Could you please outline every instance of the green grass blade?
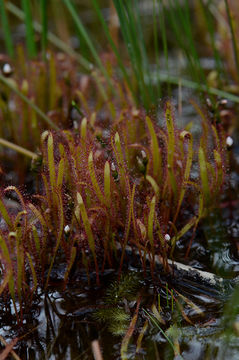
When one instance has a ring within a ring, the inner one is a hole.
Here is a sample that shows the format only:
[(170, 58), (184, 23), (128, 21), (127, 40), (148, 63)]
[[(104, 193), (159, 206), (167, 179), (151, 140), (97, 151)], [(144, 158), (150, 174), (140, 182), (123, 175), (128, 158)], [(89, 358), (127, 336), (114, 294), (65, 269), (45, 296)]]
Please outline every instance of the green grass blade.
[(131, 92), (134, 97), (133, 87), (132, 89), (132, 84), (126, 70), (125, 66), (122, 61), (121, 56), (112, 38), (108, 27), (100, 9), (99, 5), (97, 0), (91, 0), (92, 2), (98, 17), (100, 21), (107, 38), (108, 41), (116, 57), (117, 61), (122, 73), (125, 80)]
[(131, 14), (133, 13), (132, 8), (132, 3), (122, 2), (117, 0), (113, 0), (119, 19), (121, 27), (122, 34), (130, 57), (131, 65), (135, 78), (137, 82), (142, 100), (145, 107), (149, 107), (150, 101), (147, 91), (147, 87), (145, 83), (144, 66), (143, 68), (142, 58), (137, 35), (135, 20), (134, 16)]
[(90, 37), (89, 36), (87, 31), (80, 19), (71, 1), (69, 0), (63, 0), (66, 6), (69, 11), (72, 18), (79, 32), (89, 48), (93, 57), (96, 62), (97, 65), (106, 79), (108, 84), (113, 92), (113, 86), (111, 80), (102, 62), (94, 45)]
[(38, 155), (20, 146), (10, 142), (4, 139), (0, 138), (0, 145), (7, 147), (15, 151), (24, 155), (25, 156), (29, 157), (34, 160), (38, 159)]
[(46, 56), (47, 40), (48, 23), (47, 20), (47, 0), (40, 0), (41, 14), (42, 29), (41, 40), (41, 48), (42, 52), (43, 60), (46, 60)]
[[(134, 7), (129, 7), (131, 12), (131, 18), (135, 18), (134, 19), (135, 26), (133, 27), (134, 33), (133, 32), (134, 39), (136, 39), (138, 43), (138, 47), (140, 52), (141, 60), (142, 58), (141, 63), (143, 68), (143, 72), (148, 76), (150, 80), (148, 84), (149, 85), (145, 84), (146, 87), (145, 90), (150, 99), (150, 103), (155, 103), (155, 91), (152, 87), (152, 74), (150, 70), (149, 58), (146, 49), (146, 45), (143, 32), (142, 29), (143, 29), (143, 25), (141, 21), (141, 18), (139, 8), (139, 1), (137, 0), (133, 0)], [(127, 5), (131, 2), (126, 2)]]
[(6, 48), (9, 56), (12, 57), (14, 56), (14, 47), (12, 38), (11, 34), (8, 20), (5, 8), (4, 0), (0, 0), (0, 12), (2, 27), (4, 35), (4, 39)]
[[(156, 0), (153, 0), (153, 33), (154, 45), (154, 49), (156, 60), (155, 58), (157, 72), (161, 71), (160, 70), (159, 55), (159, 48), (158, 29), (158, 25), (156, 11)], [(160, 81), (157, 81), (157, 97), (159, 97), (161, 96), (161, 92)]]
[(216, 31), (215, 26), (215, 22), (213, 16), (210, 11), (210, 7), (209, 6), (205, 4), (203, 0), (199, 0), (200, 4), (203, 14), (207, 27), (208, 33), (210, 37), (210, 40), (213, 51), (213, 56), (215, 60), (218, 74), (223, 74), (224, 78), (227, 76), (223, 68), (223, 63), (219, 52), (217, 48), (216, 39), (217, 34)]
[[(163, 0), (157, 0), (159, 7), (159, 23), (161, 34), (162, 39), (163, 47), (164, 58), (166, 63), (166, 70), (169, 77), (169, 70), (168, 47), (166, 30), (165, 17), (164, 7)], [(169, 95), (171, 94), (170, 83), (171, 82), (167, 82), (168, 87), (168, 91)]]
[(169, 10), (168, 12), (170, 24), (172, 26), (175, 37), (177, 44), (183, 51), (185, 55), (188, 62), (192, 78), (198, 83), (202, 82), (206, 85), (206, 78), (201, 66), (199, 57), (196, 48), (192, 32), (192, 26), (190, 18), (190, 14), (188, 0), (185, 0), (181, 2), (178, 0), (169, 0)]
[(179, 86), (180, 82), (182, 86), (191, 89), (201, 92), (203, 92), (223, 98), (224, 98), (236, 103), (239, 103), (239, 96), (233, 94), (223, 90), (217, 89), (219, 88), (209, 87), (204, 84), (200, 83), (180, 77), (181, 76), (174, 76), (172, 75), (168, 76), (167, 74), (160, 72), (162, 73), (156, 74), (155, 75), (155, 81), (157, 81), (158, 76), (162, 82), (168, 82), (171, 84)]
[(28, 0), (22, 0), (22, 6), (25, 16), (26, 36), (26, 42), (28, 54), (31, 58), (35, 57), (37, 54), (37, 53), (34, 36), (33, 22), (32, 19), (31, 8), (30, 1)]
[(175, 346), (171, 340), (160, 326), (158, 322), (155, 318), (155, 317), (150, 314), (147, 310), (143, 309), (143, 310), (146, 314), (150, 320), (160, 331), (166, 339), (173, 350), (175, 355), (177, 355), (177, 358), (183, 360), (183, 357), (178, 353), (178, 349)]

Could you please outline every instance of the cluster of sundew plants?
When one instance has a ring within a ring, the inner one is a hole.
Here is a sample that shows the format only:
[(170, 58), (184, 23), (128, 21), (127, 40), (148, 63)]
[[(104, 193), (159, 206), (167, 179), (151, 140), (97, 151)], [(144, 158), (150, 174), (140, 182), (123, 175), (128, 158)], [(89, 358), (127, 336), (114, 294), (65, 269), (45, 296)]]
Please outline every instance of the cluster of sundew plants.
[[(46, 289), (51, 281), (51, 273), (54, 267), (65, 266), (65, 271), (63, 284), (67, 284), (75, 271), (85, 269), (89, 279), (92, 271), (96, 273), (96, 282), (100, 284), (100, 274), (108, 267), (116, 266), (120, 273), (127, 258), (128, 245), (138, 253), (144, 271), (149, 263), (153, 276), (155, 267), (155, 254), (159, 257), (165, 271), (171, 271), (166, 259), (172, 258), (177, 241), (190, 230), (192, 238), (199, 222), (218, 201), (225, 178), (226, 166), (225, 136), (220, 124), (209, 121), (199, 109), (202, 119), (202, 134), (198, 145), (193, 144), (193, 137), (189, 130), (180, 130), (175, 126), (174, 110), (169, 100), (165, 104), (164, 115), (160, 121), (163, 126), (158, 125), (158, 119), (153, 120), (142, 110), (138, 110), (131, 106), (120, 111), (114, 118), (99, 116), (95, 113), (83, 118), (78, 129), (42, 132), (41, 141), (42, 167), (39, 173), (39, 192), (30, 199), (25, 198), (16, 187), (10, 186), (2, 190), (0, 204), (2, 218), (0, 234), (1, 282), (0, 292), (12, 298), (18, 320), (21, 321), (24, 307), (31, 302), (38, 288)], [(18, 206), (13, 209), (9, 208), (7, 198), (13, 196), (17, 199)]]

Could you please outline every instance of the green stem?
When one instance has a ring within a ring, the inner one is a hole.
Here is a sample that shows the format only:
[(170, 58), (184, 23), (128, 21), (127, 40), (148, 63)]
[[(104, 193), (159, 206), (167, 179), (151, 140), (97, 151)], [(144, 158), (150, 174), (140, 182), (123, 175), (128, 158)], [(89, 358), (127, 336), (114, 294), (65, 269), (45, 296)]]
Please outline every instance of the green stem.
[(37, 159), (38, 157), (38, 155), (20, 146), (8, 141), (4, 139), (0, 138), (0, 145), (2, 145), (11, 149), (24, 155), (33, 159)]

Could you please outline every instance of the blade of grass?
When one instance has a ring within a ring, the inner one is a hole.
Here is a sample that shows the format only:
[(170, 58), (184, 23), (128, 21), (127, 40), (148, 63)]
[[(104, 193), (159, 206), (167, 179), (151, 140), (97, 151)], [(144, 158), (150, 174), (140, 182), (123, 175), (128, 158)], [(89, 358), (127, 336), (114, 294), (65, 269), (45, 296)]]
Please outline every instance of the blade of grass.
[[(159, 56), (158, 31), (158, 25), (156, 13), (156, 0), (153, 0), (153, 35), (154, 45), (154, 49), (156, 60), (156, 67), (158, 73), (160, 70)], [(158, 80), (157, 85), (157, 97), (160, 97), (161, 95), (161, 90), (160, 83)]]
[(143, 309), (143, 310), (146, 314), (150, 320), (160, 331), (166, 339), (172, 348), (174, 352), (175, 355), (177, 355), (178, 359), (182, 359), (183, 360), (182, 356), (178, 353), (178, 349), (175, 346), (171, 340), (160, 326), (158, 322), (155, 318), (155, 317), (150, 314), (147, 310)]
[(47, 38), (48, 25), (47, 20), (47, 0), (40, 0), (41, 16), (42, 27), (41, 42), (41, 47), (43, 59), (45, 62), (46, 58)]
[[(157, 1), (159, 5), (159, 23), (161, 34), (162, 39), (163, 47), (164, 58), (166, 62), (166, 70), (169, 77), (169, 71), (168, 52), (168, 47), (166, 31), (165, 16), (165, 14), (163, 0), (157, 0)], [(168, 88), (168, 95), (170, 95), (171, 94), (170, 83), (171, 82), (167, 82)]]
[(28, 157), (29, 157), (34, 160), (38, 159), (38, 155), (20, 146), (8, 141), (4, 139), (0, 138), (0, 145), (7, 147)]
[(34, 36), (34, 32), (32, 18), (30, 1), (28, 0), (22, 0), (22, 6), (25, 16), (26, 37), (26, 42), (28, 54), (31, 58), (35, 57), (37, 54), (37, 53)]
[(174, 76), (172, 75), (168, 76), (167, 74), (161, 72), (161, 73), (157, 74), (156, 73), (154, 77), (156, 82), (158, 76), (162, 82), (170, 82), (171, 84), (178, 85), (181, 81), (181, 85), (187, 88), (203, 92), (223, 98), (224, 98), (236, 103), (239, 103), (239, 96), (233, 94), (216, 88), (210, 87), (207, 86), (201, 83), (198, 83), (194, 81), (182, 78), (179, 76)]
[(210, 6), (206, 5), (203, 1), (204, 0), (199, 0), (207, 27), (208, 32), (210, 37), (210, 40), (213, 51), (213, 56), (215, 60), (218, 74), (223, 74), (224, 77), (227, 76), (223, 68), (223, 63), (216, 45), (216, 30), (214, 25), (215, 23), (213, 16), (210, 10)]
[(0, 0), (0, 12), (2, 27), (4, 35), (4, 39), (6, 48), (9, 56), (12, 57), (14, 56), (14, 49), (13, 42), (11, 34), (8, 20), (5, 8), (4, 0)]
[(203, 72), (193, 38), (192, 30), (192, 26), (190, 18), (190, 14), (188, 0), (185, 0), (181, 2), (177, 0), (170, 0), (169, 3), (169, 11), (168, 11), (170, 23), (173, 29), (174, 33), (177, 43), (184, 53), (187, 59), (192, 78), (198, 83), (202, 82), (206, 85), (206, 80), (204, 72)]
[(105, 20), (100, 9), (98, 2), (98, 0), (91, 0), (96, 11), (98, 17), (100, 21), (107, 38), (108, 41), (116, 57), (117, 61), (122, 73), (125, 80), (131, 92), (134, 97), (134, 92), (132, 86), (132, 82), (131, 82), (126, 70), (125, 66), (122, 61), (121, 56), (111, 36), (108, 25), (107, 25)]
[(144, 75), (144, 71), (142, 61), (142, 55), (139, 48), (139, 44), (137, 40), (137, 34), (135, 21), (132, 15), (132, 11), (128, 6), (132, 7), (132, 3), (124, 3), (117, 0), (113, 0), (119, 19), (121, 27), (122, 34), (130, 57), (131, 62), (131, 66), (133, 70), (137, 82), (144, 106), (147, 108), (150, 102), (147, 91), (147, 87), (145, 83)]
[(111, 90), (114, 92), (113, 84), (112, 83), (110, 77), (105, 68), (92, 41), (88, 34), (88, 33), (82, 22), (79, 17), (71, 1), (69, 0), (63, 0), (71, 16), (74, 21), (77, 28), (84, 40), (88, 46), (96, 63), (104, 76)]
[(141, 21), (141, 18), (139, 8), (139, 1), (137, 0), (133, 0), (133, 6), (131, 7), (129, 6), (130, 2), (129, 1), (125, 2), (129, 8), (129, 10), (131, 13), (131, 18), (135, 18), (134, 19), (135, 26), (133, 27), (135, 39), (137, 39), (141, 57), (142, 59), (141, 63), (142, 61), (143, 70), (144, 74), (147, 74), (150, 80), (146, 90), (150, 99), (151, 103), (155, 103), (155, 91), (152, 87), (152, 80), (151, 76), (152, 74), (150, 70), (149, 58), (146, 49), (146, 45), (143, 32), (142, 30), (144, 27)]

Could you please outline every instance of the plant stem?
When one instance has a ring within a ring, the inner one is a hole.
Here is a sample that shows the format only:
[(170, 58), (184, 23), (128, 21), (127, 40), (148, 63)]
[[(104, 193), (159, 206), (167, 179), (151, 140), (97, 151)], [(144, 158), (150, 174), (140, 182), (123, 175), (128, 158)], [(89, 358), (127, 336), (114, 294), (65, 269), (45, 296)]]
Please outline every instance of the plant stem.
[(4, 139), (0, 138), (0, 145), (2, 145), (11, 149), (15, 151), (33, 159), (34, 160), (38, 158), (38, 155), (20, 146), (8, 141)]

